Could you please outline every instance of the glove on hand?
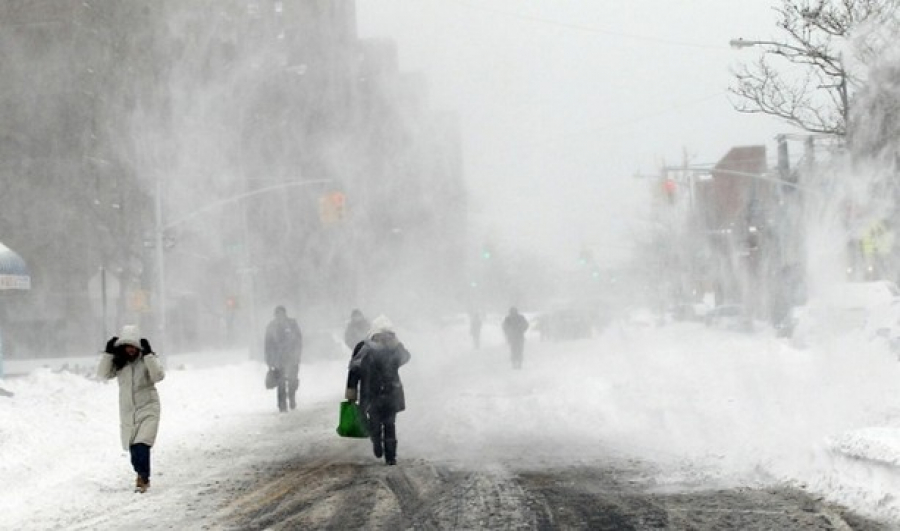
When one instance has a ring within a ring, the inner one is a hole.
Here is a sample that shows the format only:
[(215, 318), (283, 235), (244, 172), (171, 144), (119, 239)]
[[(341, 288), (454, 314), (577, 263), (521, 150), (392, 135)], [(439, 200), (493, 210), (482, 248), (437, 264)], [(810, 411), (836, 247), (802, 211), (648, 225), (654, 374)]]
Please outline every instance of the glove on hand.
[(141, 348), (144, 354), (150, 354), (154, 353), (150, 344), (148, 340), (144, 338), (141, 338), (140, 342)]
[(357, 399), (357, 390), (354, 388), (347, 388), (345, 394), (345, 398), (350, 401), (356, 401)]
[(129, 363), (130, 360), (127, 354), (121, 349), (117, 349), (113, 356), (113, 366), (115, 367), (116, 371), (120, 370)]
[(114, 336), (110, 339), (109, 339), (107, 343), (106, 342), (105, 352), (111, 354), (115, 354), (115, 344), (118, 339), (118, 337)]

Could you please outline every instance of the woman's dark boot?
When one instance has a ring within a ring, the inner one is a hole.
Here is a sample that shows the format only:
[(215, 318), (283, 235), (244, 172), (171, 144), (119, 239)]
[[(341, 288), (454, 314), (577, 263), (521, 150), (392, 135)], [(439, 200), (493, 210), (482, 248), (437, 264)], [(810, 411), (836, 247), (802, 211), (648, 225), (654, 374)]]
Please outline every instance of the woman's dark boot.
[(385, 460), (387, 465), (396, 465), (396, 457), (397, 441), (394, 439), (384, 439), (384, 452)]
[(384, 448), (380, 437), (372, 436), (371, 438), (373, 446), (373, 452), (376, 458), (380, 459), (383, 455)]

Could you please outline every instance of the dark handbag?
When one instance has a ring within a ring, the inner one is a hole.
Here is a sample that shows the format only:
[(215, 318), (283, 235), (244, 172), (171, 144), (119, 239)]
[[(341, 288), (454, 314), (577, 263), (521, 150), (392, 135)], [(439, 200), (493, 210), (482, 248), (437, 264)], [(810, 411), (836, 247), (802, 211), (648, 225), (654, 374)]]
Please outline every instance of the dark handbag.
[(273, 389), (277, 387), (279, 383), (280, 377), (280, 371), (274, 368), (270, 368), (266, 374), (265, 379), (265, 385), (266, 389)]
[(339, 424), (336, 430), (339, 436), (343, 437), (358, 438), (368, 438), (368, 432), (365, 421), (364, 416), (356, 402), (349, 401), (345, 401), (340, 404), (340, 411)]

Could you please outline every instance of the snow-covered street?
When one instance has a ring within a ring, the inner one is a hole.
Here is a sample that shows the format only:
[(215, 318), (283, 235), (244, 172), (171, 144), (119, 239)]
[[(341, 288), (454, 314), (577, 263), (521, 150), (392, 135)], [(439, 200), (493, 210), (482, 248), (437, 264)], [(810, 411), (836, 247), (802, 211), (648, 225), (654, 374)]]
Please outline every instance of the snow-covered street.
[[(303, 364), (299, 410), (279, 415), (273, 393), (263, 389), (264, 366), (231, 352), (171, 356), (167, 378), (159, 386), (163, 409), (160, 436), (154, 451), (152, 490), (144, 496), (132, 492), (133, 477), (127, 455), (119, 448), (116, 385), (43, 368), (1, 384), (15, 396), (0, 399), (0, 481), (5, 487), (0, 503), (0, 529), (229, 528), (243, 514), (258, 485), (279, 469), (317, 468), (323, 473), (348, 475), (360, 467), (389, 481), (392, 473), (428, 477), (422, 470), (476, 471), (501, 476), (537, 470), (590, 470), (606, 464), (641, 462), (643, 479), (655, 492), (697, 491), (738, 487), (795, 487), (893, 525), (900, 525), (900, 503), (893, 496), (900, 484), (900, 365), (882, 345), (855, 342), (814, 350), (796, 350), (766, 333), (734, 334), (687, 323), (656, 328), (630, 328), (616, 323), (598, 338), (568, 343), (542, 343), (530, 337), (523, 371), (511, 371), (497, 328), (487, 325), (483, 349), (473, 351), (461, 326), (400, 330), (414, 360), (402, 370), (409, 407), (398, 419), (399, 465), (394, 473), (370, 456), (367, 442), (336, 437), (334, 430), (345, 377), (346, 359)], [(305, 522), (328, 522), (339, 503), (306, 507)], [(281, 483), (282, 492), (308, 489), (311, 484)], [(398, 504), (380, 500), (383, 511), (400, 511)], [(259, 492), (276, 497), (271, 485)]]

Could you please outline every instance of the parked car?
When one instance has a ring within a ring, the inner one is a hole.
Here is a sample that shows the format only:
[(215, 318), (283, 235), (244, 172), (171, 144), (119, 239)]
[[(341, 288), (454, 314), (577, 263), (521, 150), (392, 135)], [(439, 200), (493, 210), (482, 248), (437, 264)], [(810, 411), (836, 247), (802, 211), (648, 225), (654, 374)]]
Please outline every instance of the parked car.
[(812, 298), (804, 305), (793, 308), (790, 316), (791, 340), (795, 346), (802, 347), (824, 342), (834, 338), (851, 334), (860, 334), (869, 339), (882, 338), (890, 342), (896, 339), (900, 347), (900, 292), (892, 282), (884, 281), (844, 283), (834, 286), (819, 296)]

